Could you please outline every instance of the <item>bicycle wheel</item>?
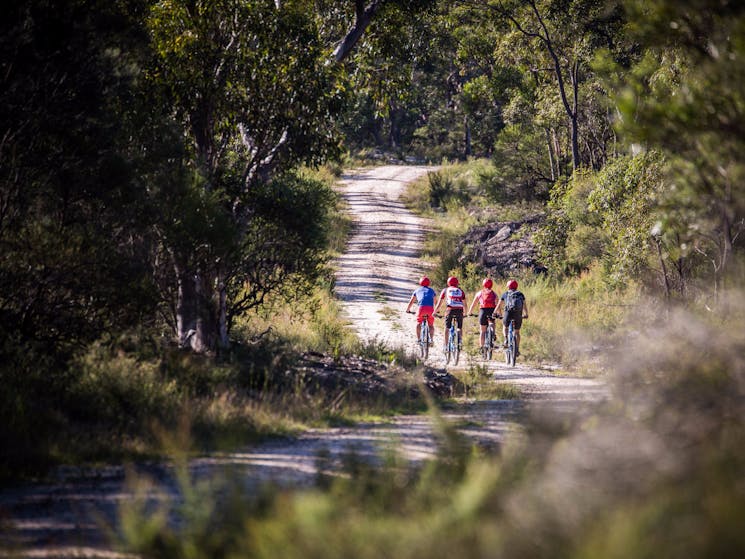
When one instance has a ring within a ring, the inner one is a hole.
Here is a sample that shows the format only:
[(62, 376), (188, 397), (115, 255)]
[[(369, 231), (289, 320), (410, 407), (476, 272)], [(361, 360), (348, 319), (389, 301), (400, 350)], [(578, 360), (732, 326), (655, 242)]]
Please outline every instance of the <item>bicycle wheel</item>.
[(455, 352), (455, 331), (453, 326), (449, 331), (448, 342), (447, 346), (446, 359), (446, 364), (449, 364)]
[(508, 330), (507, 339), (507, 345), (504, 350), (505, 362), (510, 366), (512, 359), (511, 355), (512, 351), (511, 330)]
[(516, 340), (513, 328), (510, 325), (509, 336), (509, 364), (513, 367), (515, 366), (517, 354)]
[(428, 358), (429, 346), (429, 339), (430, 335), (429, 330), (429, 325), (425, 317), (424, 323), (422, 324), (420, 342), (420, 353), (423, 361)]
[(493, 327), (489, 326), (486, 331), (484, 343), (484, 358), (491, 361), (492, 357), (494, 344), (494, 332)]

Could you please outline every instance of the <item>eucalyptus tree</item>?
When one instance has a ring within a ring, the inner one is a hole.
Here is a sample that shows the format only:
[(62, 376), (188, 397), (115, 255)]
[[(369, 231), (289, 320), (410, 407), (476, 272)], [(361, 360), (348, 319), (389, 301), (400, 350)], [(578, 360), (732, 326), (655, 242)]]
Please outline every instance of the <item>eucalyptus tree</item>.
[[(517, 67), (527, 80), (532, 80), (539, 99), (551, 103), (554, 97), (566, 118), (572, 169), (591, 163), (592, 144), (586, 141), (583, 154), (582, 124), (589, 125), (591, 119), (590, 110), (585, 101), (598, 93), (602, 98), (605, 92), (593, 92), (599, 85), (590, 86), (592, 79), (591, 62), (597, 49), (603, 47), (614, 50), (614, 40), (622, 22), (622, 15), (616, 3), (603, 0), (493, 0), (482, 2), (466, 0), (458, 3), (494, 21), (494, 35), (493, 57), (498, 63)], [(548, 137), (548, 148), (553, 167), (559, 159), (560, 145)], [(602, 153), (610, 126), (603, 124), (594, 141), (600, 143)]]
[(687, 260), (703, 260), (709, 270), (699, 270), (715, 293), (728, 282), (742, 285), (742, 242), (745, 228), (745, 98), (742, 85), (745, 81), (745, 7), (740, 1), (696, 0), (639, 2), (628, 0), (626, 4), (634, 37), (645, 50), (645, 57), (627, 73), (625, 83), (619, 86), (618, 104), (623, 118), (623, 131), (640, 146), (661, 149), (667, 161), (666, 187), (662, 194), (660, 219), (655, 231), (668, 250)]
[(231, 318), (279, 287), (294, 274), (317, 269), (317, 240), (300, 232), (304, 221), (291, 220), (298, 207), (273, 208), (270, 215), (262, 198), (283, 198), (305, 210), (308, 233), (316, 226), (307, 222), (320, 220), (318, 204), (328, 202), (328, 194), (313, 193), (301, 178), (287, 173), (300, 163), (317, 164), (335, 153), (338, 143), (332, 124), (339, 101), (335, 65), (327, 64), (329, 53), (323, 48), (313, 15), (302, 2), (270, 2), (165, 0), (152, 5), (147, 21), (155, 54), (148, 84), (178, 127), (185, 150), (183, 162), (186, 171), (179, 195), (163, 212), (161, 235), (172, 276), (163, 283), (174, 286), (174, 326), (180, 342), (201, 351), (227, 346)]
[[(364, 32), (371, 35), (371, 21), (398, 17), (405, 2), (378, 0), (328, 4), (296, 0), (250, 2), (243, 0), (164, 0), (152, 3), (147, 19), (154, 55), (145, 86), (176, 125), (184, 150), (181, 173), (176, 173), (164, 199), (162, 218), (157, 227), (162, 242), (160, 283), (174, 302), (170, 313), (179, 342), (201, 352), (228, 345), (231, 320), (295, 279), (313, 279), (320, 271), (324, 216), (331, 195), (320, 186), (314, 187), (292, 170), (301, 164), (316, 165), (339, 153), (336, 120), (346, 95), (346, 67)], [(285, 200), (285, 207), (272, 200)]]

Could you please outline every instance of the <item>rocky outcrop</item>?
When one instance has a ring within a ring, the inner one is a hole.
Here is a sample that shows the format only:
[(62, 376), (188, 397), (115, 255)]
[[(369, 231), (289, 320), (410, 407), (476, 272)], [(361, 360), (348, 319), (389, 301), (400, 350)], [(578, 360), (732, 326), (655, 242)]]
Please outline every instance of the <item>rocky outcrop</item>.
[(461, 240), (458, 245), (459, 257), (459, 263), (475, 262), (486, 272), (494, 277), (510, 277), (526, 270), (530, 270), (538, 273), (545, 272), (545, 268), (539, 262), (536, 248), (532, 238), (544, 219), (543, 215), (538, 214), (518, 221), (496, 222), (471, 228)]

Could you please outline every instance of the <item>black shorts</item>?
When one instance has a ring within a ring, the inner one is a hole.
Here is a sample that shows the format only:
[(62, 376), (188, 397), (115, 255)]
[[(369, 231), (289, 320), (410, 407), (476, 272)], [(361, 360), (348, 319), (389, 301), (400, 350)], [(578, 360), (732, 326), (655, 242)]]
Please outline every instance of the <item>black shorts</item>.
[(480, 308), (478, 317), (480, 325), (485, 326), (488, 324), (488, 319), (492, 316), (495, 309), (494, 307), (490, 308)]
[(505, 312), (503, 319), (503, 325), (508, 326), (510, 321), (514, 319), (514, 326), (515, 330), (520, 330), (522, 323), (522, 311), (513, 310)]
[(464, 312), (463, 308), (448, 308), (446, 313), (445, 320), (446, 328), (450, 329), (452, 322), (453, 318), (455, 318), (457, 325), (457, 329), (462, 329), (463, 321), (463, 316)]

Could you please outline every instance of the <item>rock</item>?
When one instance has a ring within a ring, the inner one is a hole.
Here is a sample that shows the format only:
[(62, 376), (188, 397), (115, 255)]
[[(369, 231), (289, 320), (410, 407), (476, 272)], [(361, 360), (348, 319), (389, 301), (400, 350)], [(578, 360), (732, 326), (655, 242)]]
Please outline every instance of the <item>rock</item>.
[(464, 264), (475, 261), (485, 272), (494, 277), (509, 277), (515, 275), (524, 270), (530, 270), (537, 273), (542, 273), (547, 270), (539, 263), (536, 248), (533, 242), (533, 235), (538, 229), (544, 218), (540, 213), (518, 221), (502, 222), (494, 222), (471, 228), (461, 240), (458, 245), (459, 263)]

